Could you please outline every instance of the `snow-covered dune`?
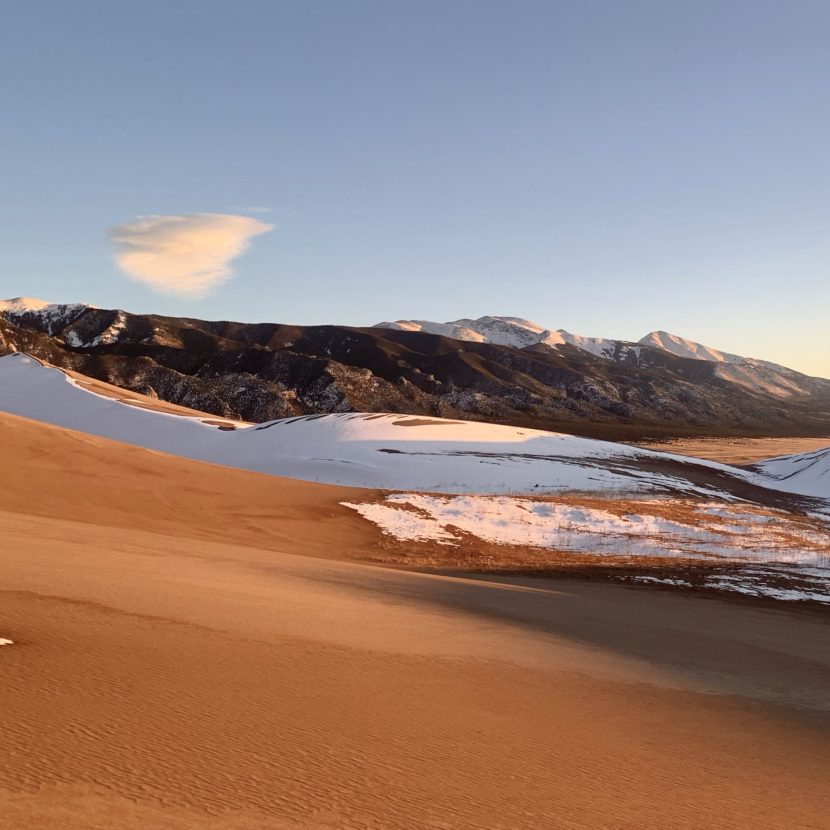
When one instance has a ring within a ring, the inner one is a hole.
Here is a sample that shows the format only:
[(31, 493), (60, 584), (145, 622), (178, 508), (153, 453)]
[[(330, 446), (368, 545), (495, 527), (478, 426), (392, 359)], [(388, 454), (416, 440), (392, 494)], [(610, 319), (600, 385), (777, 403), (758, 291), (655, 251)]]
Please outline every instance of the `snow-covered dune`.
[(406, 415), (353, 413), (305, 416), (252, 425), (189, 412), (171, 413), (172, 407), (115, 388), (115, 397), (98, 393), (84, 382), (21, 353), (0, 358), (0, 410), (146, 448), (233, 467), (306, 480), (365, 487), (463, 493), (539, 494), (572, 491), (603, 493), (678, 493), (717, 495), (731, 484), (754, 484), (784, 492), (830, 498), (830, 449), (763, 462), (756, 473), (708, 461), (557, 433), (492, 424)]
[[(717, 492), (717, 485), (695, 485), (683, 477), (683, 457), (573, 436), (498, 425), (402, 415), (353, 413), (293, 418), (256, 425), (233, 424), (216, 419), (154, 411), (136, 397), (132, 406), (128, 392), (120, 400), (93, 392), (63, 372), (22, 354), (0, 358), (0, 410), (151, 449), (214, 463), (305, 480), (367, 487), (447, 492), (512, 493), (547, 493), (574, 490), (589, 492)], [(746, 474), (723, 465), (695, 460), (693, 465), (740, 477)]]
[(772, 486), (784, 491), (822, 498), (830, 499), (830, 446), (816, 451), (774, 458), (757, 464), (756, 468), (765, 476), (773, 480)]

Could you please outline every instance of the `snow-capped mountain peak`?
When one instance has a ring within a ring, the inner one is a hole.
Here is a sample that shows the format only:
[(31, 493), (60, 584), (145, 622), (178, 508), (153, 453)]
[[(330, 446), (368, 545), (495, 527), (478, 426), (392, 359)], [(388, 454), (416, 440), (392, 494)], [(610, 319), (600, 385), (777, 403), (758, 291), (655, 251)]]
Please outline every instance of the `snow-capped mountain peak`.
[(408, 331), (419, 331), (465, 341), (479, 342), (519, 348), (540, 344), (555, 347), (568, 344), (601, 357), (610, 358), (615, 356), (620, 342), (612, 339), (575, 335), (563, 329), (551, 330), (526, 319), (508, 316), (486, 316), (475, 319), (465, 318), (444, 323), (421, 320), (401, 320), (376, 324), (375, 328), (384, 328)]
[[(635, 343), (621, 340), (572, 334), (565, 329), (549, 330), (534, 322), (519, 317), (501, 316), (486, 316), (475, 319), (465, 318), (444, 323), (421, 320), (401, 320), (376, 324), (374, 328), (383, 328), (430, 333), (464, 341), (478, 342), (520, 348), (540, 344), (556, 347), (567, 344), (602, 358), (618, 360), (638, 360), (643, 347), (657, 349), (683, 358), (719, 363), (719, 373), (735, 372), (729, 366), (739, 366), (745, 369), (765, 369), (788, 373), (788, 369), (775, 363), (721, 351), (662, 330), (652, 331)], [(744, 381), (730, 376), (736, 383)], [(750, 385), (758, 385), (754, 380)]]
[(43, 310), (50, 305), (48, 302), (35, 298), (27, 297), (17, 297), (0, 301), (0, 312), (5, 312), (14, 315)]
[(477, 319), (463, 318), (458, 320), (441, 323), (423, 320), (401, 320), (376, 324), (375, 328), (395, 329), (405, 331), (416, 331), (443, 336), (463, 341), (488, 343), (521, 348), (553, 338), (555, 342), (563, 342), (555, 337), (550, 331), (531, 321), (522, 318), (505, 316), (484, 316)]
[(736, 364), (767, 368), (777, 371), (790, 371), (785, 367), (772, 362), (743, 356), (721, 351), (665, 331), (653, 331), (639, 340), (640, 344), (660, 349), (678, 356), (692, 359), (709, 361), (724, 364)]
[(742, 356), (720, 351), (704, 345), (664, 331), (652, 331), (637, 342), (641, 344), (661, 349), (681, 357), (724, 363), (741, 363), (746, 359)]
[(18, 320), (26, 318), (37, 318), (41, 319), (50, 335), (67, 325), (87, 310), (94, 307), (82, 303), (62, 304), (53, 304), (36, 298), (24, 297), (17, 297), (6, 300), (0, 300), (0, 315), (13, 323)]

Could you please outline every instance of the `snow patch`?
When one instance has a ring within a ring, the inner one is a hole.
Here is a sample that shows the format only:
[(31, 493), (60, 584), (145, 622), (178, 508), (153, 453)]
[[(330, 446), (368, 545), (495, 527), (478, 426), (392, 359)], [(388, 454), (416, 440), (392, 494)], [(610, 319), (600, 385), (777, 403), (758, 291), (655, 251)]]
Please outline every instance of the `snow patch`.
[(630, 577), (630, 581), (643, 583), (656, 584), (663, 584), (681, 587), (691, 587), (691, 583), (681, 579), (664, 577), (658, 577), (647, 575), (639, 576)]
[[(821, 527), (790, 521), (787, 513), (777, 512), (773, 523), (761, 520), (749, 506), (728, 525), (675, 521), (649, 512), (618, 514), (598, 508), (501, 496), (444, 496), (413, 493), (388, 495), (378, 509), (359, 509), (360, 514), (377, 524), (384, 532), (397, 538), (452, 538), (455, 530), (494, 544), (533, 547), (568, 552), (629, 557), (664, 557), (688, 559), (724, 559), (749, 562), (773, 562), (809, 566), (830, 567), (830, 533)], [(397, 536), (401, 515), (414, 508), (418, 516), (418, 537)], [(346, 504), (355, 510), (359, 506)], [(665, 507), (667, 500), (658, 503)]]
[(772, 576), (780, 580), (782, 575), (759, 573), (748, 570), (732, 574), (720, 574), (709, 577), (704, 581), (704, 587), (725, 591), (731, 591), (758, 597), (766, 597), (786, 601), (807, 601), (830, 604), (830, 568), (827, 568), (823, 579), (816, 579), (806, 582), (799, 578), (800, 574), (792, 572), (783, 575), (791, 577), (791, 584), (770, 584), (769, 577)]
[(65, 332), (64, 337), (65, 342), (69, 345), (76, 348), (90, 348), (102, 345), (112, 345), (118, 341), (122, 332), (125, 331), (127, 322), (126, 315), (123, 311), (117, 311), (114, 321), (104, 330), (100, 334), (88, 341), (83, 341), (75, 331), (69, 331)]
[(815, 451), (773, 458), (756, 464), (755, 468), (762, 474), (774, 480), (773, 486), (783, 491), (830, 499), (830, 447)]
[(434, 541), (440, 544), (452, 545), (458, 537), (441, 527), (430, 518), (413, 511), (401, 510), (383, 504), (371, 503), (359, 504), (344, 502), (342, 504), (357, 511), (363, 517), (381, 527), (383, 533), (390, 535), (399, 540), (412, 541)]

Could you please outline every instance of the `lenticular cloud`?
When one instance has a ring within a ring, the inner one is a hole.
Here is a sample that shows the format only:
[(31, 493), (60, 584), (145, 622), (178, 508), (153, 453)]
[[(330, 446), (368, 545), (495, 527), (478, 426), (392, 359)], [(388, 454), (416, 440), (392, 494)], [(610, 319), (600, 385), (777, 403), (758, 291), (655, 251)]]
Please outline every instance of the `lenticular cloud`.
[(183, 296), (197, 297), (206, 295), (233, 275), (230, 262), (245, 251), (253, 237), (270, 231), (273, 226), (247, 216), (203, 213), (190, 215), (153, 215), (139, 218), (134, 222), (110, 228), (107, 234), (115, 247), (115, 262), (128, 278), (144, 284), (158, 292)]

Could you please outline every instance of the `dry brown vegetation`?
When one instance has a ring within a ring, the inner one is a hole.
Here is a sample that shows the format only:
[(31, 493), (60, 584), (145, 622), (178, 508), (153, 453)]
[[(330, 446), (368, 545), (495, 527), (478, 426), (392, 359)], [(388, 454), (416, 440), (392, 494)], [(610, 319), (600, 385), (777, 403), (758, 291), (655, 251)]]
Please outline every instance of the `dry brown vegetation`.
[(830, 436), (824, 437), (733, 437), (676, 438), (635, 441), (634, 445), (653, 450), (667, 452), (737, 465), (749, 465), (765, 459), (783, 455), (803, 453), (830, 446)]

